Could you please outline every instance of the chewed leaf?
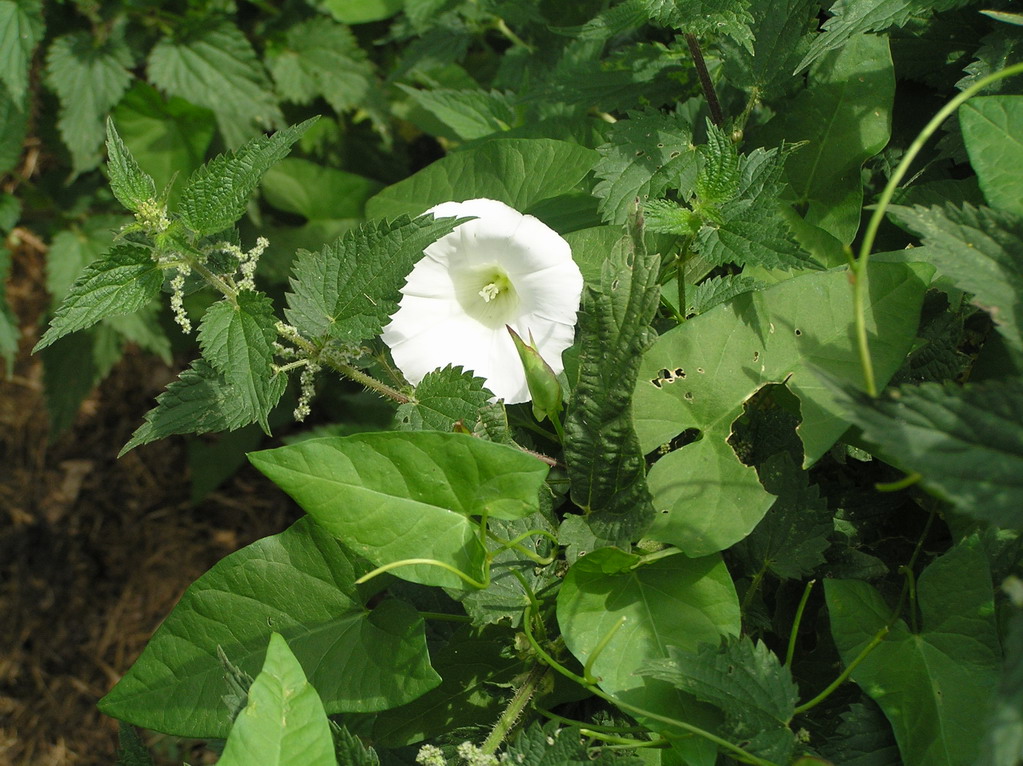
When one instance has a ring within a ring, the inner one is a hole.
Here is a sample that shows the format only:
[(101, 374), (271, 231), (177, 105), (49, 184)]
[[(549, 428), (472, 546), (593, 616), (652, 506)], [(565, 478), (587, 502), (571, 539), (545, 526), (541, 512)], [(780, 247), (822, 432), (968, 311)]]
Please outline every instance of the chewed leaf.
[[(852, 329), (854, 312), (847, 271), (839, 270), (796, 276), (759, 292), (745, 293), (694, 318), (662, 335), (644, 356), (634, 401), (635, 424), (645, 454), (688, 430), (698, 431), (701, 438), (660, 458), (649, 471), (648, 482), (658, 511), (649, 536), (679, 546), (690, 555), (701, 555), (726, 548), (746, 536), (769, 508), (773, 498), (760, 486), (754, 469), (742, 464), (728, 443), (732, 423), (741, 415), (743, 404), (766, 383), (785, 383), (800, 399), (802, 422), (797, 430), (804, 444), (806, 466), (817, 460), (849, 426), (845, 414), (809, 367), (819, 367), (859, 387), (862, 377)], [(925, 287), (926, 266), (878, 263), (870, 266), (867, 323), (874, 365), (880, 383), (886, 382), (901, 364), (912, 344)]]

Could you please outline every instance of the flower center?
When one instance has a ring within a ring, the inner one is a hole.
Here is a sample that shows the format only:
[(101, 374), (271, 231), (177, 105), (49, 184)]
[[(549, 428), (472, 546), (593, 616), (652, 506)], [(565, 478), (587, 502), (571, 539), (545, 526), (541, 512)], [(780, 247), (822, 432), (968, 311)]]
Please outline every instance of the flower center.
[(519, 303), (519, 297), (507, 273), (497, 263), (484, 267), (463, 271), (455, 277), (456, 293), (460, 304), (469, 316), (490, 327), (500, 327), (513, 319)]
[(494, 273), (493, 279), (482, 287), (478, 293), (485, 303), (489, 303), (499, 298), (505, 292), (512, 289), (507, 275), (502, 272)]

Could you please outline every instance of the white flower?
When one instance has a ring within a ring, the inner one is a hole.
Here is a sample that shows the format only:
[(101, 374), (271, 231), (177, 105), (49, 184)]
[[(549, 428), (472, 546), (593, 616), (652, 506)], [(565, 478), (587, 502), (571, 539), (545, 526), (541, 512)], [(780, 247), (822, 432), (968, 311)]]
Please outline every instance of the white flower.
[(512, 327), (523, 339), (532, 337), (539, 353), (556, 374), (563, 370), (561, 353), (572, 344), (583, 281), (567, 242), (538, 219), (522, 214), (502, 202), (486, 199), (442, 203), (426, 212), (437, 217), (476, 216), (427, 247), (407, 279), (399, 308), (381, 334), (399, 368), (411, 384), (418, 384), (428, 372), (448, 364), (460, 365), (485, 380), (489, 390), (509, 404), (530, 400), (523, 366), (506, 326)]

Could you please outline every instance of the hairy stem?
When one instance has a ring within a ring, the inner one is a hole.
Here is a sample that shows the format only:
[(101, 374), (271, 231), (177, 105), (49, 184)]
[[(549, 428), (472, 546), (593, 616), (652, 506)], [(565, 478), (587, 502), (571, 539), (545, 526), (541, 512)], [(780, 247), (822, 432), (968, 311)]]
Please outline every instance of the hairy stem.
[(539, 661), (532, 666), (524, 682), (517, 690), (487, 738), (480, 748), (484, 754), (494, 754), (513, 727), (548, 672), (549, 668)]
[(854, 670), (884, 639), (890, 630), (890, 626), (885, 624), (857, 656), (830, 685), (815, 697), (807, 702), (794, 708), (794, 716), (803, 713), (821, 703), (846, 681)]
[(809, 581), (806, 585), (797, 609), (789, 638), (784, 665), (789, 667), (793, 659), (798, 632), (807, 602), (816, 580)]

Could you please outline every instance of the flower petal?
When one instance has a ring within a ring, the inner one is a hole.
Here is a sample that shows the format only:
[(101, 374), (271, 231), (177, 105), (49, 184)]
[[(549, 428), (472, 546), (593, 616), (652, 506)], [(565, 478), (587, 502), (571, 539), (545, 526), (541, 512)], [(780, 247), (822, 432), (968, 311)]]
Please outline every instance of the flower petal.
[(448, 364), (460, 365), (487, 381), (487, 388), (510, 404), (530, 400), (521, 361), (505, 325), (511, 326), (525, 339), (532, 337), (540, 354), (556, 373), (563, 370), (561, 354), (572, 342), (583, 282), (567, 242), (538, 219), (520, 213), (502, 202), (486, 199), (441, 203), (427, 212), (435, 216), (475, 216), (426, 248), (424, 254), (407, 278), (399, 308), (383, 331), (382, 338), (390, 348), (395, 362), (411, 383), (416, 384), (430, 371)]

